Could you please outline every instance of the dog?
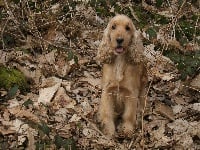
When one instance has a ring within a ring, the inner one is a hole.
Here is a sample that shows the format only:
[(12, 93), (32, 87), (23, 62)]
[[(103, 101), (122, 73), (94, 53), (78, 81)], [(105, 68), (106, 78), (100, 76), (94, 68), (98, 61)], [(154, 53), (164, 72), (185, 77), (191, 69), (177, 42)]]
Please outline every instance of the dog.
[(104, 32), (102, 40), (98, 48), (97, 58), (103, 65), (102, 73), (103, 72), (101, 84), (102, 88), (102, 92), (99, 110), (99, 118), (104, 127), (104, 132), (107, 136), (112, 137), (114, 136), (116, 128), (116, 119), (121, 116), (122, 120), (122, 131), (125, 135), (130, 136), (134, 131), (136, 127), (136, 112), (143, 112), (146, 95), (146, 86), (148, 82), (147, 77), (147, 71), (145, 65), (144, 49), (142, 41), (131, 19), (124, 15), (115, 15), (109, 22)]

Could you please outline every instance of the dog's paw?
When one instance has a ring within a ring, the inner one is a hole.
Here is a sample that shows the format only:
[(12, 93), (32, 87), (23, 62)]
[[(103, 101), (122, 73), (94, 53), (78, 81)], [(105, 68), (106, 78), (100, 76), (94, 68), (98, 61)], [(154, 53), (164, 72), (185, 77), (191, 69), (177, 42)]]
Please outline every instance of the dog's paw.
[(123, 122), (122, 128), (122, 132), (125, 137), (130, 138), (131, 138), (134, 132), (134, 128), (133, 124), (129, 123), (130, 122), (125, 122), (124, 124)]
[(114, 137), (115, 131), (115, 125), (112, 123), (106, 123), (108, 124), (104, 124), (103, 132), (106, 136), (110, 138)]

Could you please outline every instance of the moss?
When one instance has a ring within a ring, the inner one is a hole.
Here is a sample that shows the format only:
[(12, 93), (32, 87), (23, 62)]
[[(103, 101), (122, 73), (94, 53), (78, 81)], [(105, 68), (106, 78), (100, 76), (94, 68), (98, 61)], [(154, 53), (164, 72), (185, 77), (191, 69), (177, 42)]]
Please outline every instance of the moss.
[(157, 23), (162, 25), (170, 23), (170, 20), (167, 18), (163, 16), (158, 14), (153, 14), (155, 15), (155, 19)]
[(166, 51), (165, 50), (164, 55), (168, 57), (176, 64), (179, 71), (181, 75), (181, 79), (186, 79), (187, 76), (193, 77), (194, 76), (198, 73), (198, 69), (200, 65), (200, 51), (190, 52), (183, 53), (175, 51), (176, 50), (168, 50), (170, 51)]
[(136, 26), (137, 26), (141, 29), (145, 27), (147, 24), (148, 26), (148, 13), (143, 9), (141, 5), (136, 5), (138, 6), (134, 6), (133, 8), (137, 17), (139, 18), (140, 22), (135, 22)]
[(194, 36), (195, 29), (193, 25), (191, 25), (191, 23), (185, 20), (182, 20), (180, 23), (180, 27), (181, 27), (184, 33), (190, 41), (193, 39), (193, 34)]
[[(105, 0), (100, 1), (94, 0), (90, 0), (92, 1), (89, 1), (88, 5), (94, 8), (98, 15), (102, 17), (105, 16), (110, 16), (111, 15), (112, 17), (110, 10), (109, 6), (111, 6), (108, 4), (110, 3)], [(112, 4), (112, 1), (111, 2)]]
[(0, 66), (0, 88), (3, 88), (7, 90), (14, 86), (14, 85), (18, 85), (20, 90), (25, 91), (28, 87), (28, 86), (25, 76), (19, 71), (15, 69), (11, 69), (4, 67)]
[(151, 40), (152, 39), (155, 39), (157, 36), (156, 30), (153, 28), (151, 27), (147, 29), (146, 32), (149, 36)]
[[(180, 27), (176, 26), (176, 38), (179, 39), (180, 42), (182, 43), (188, 44), (185, 42), (192, 41), (194, 37), (194, 35), (195, 33), (197, 38), (200, 34), (200, 29), (198, 28), (195, 29), (196, 22), (198, 17), (197, 15), (192, 15), (190, 16), (183, 16), (183, 17), (179, 19), (178, 23)], [(179, 29), (181, 28), (181, 30)], [(185, 44), (181, 44), (183, 45)]]
[(163, 0), (156, 0), (156, 7), (159, 8), (162, 6), (163, 2)]

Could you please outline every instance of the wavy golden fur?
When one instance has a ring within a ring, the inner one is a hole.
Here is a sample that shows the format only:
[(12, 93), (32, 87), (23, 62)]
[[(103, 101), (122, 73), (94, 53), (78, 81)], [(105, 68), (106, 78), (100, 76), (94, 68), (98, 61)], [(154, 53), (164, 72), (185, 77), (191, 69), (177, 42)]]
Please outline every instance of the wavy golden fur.
[(97, 58), (99, 61), (103, 63), (102, 90), (102, 95), (100, 104), (99, 113), (100, 120), (104, 126), (104, 132), (109, 136), (114, 136), (116, 126), (115, 121), (117, 116), (122, 116), (122, 131), (127, 135), (131, 135), (135, 128), (136, 124), (136, 112), (141, 111), (144, 106), (144, 97), (146, 93), (147, 78), (146, 69), (144, 63), (144, 58), (143, 54), (144, 48), (140, 36), (137, 35), (137, 31), (130, 18), (124, 15), (118, 15), (111, 19), (106, 28), (104, 32), (103, 37), (98, 49)]

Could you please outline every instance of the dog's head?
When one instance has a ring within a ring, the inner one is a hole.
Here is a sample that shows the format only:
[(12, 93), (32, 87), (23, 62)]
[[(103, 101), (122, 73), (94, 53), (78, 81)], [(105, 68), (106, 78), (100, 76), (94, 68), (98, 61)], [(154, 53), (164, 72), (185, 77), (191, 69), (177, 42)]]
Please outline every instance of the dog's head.
[(110, 48), (113, 49), (114, 53), (118, 55), (125, 53), (130, 45), (131, 45), (134, 31), (135, 31), (135, 28), (131, 20), (131, 19), (124, 15), (118, 15), (113, 18), (112, 18), (108, 24), (107, 28), (108, 32), (108, 41), (111, 41), (107, 44), (110, 44)]
[(109, 62), (114, 56), (119, 55), (127, 54), (129, 58), (132, 62), (140, 62), (141, 56), (142, 58), (144, 48), (141, 40), (131, 19), (128, 17), (124, 15), (117, 15), (110, 20), (105, 30), (104, 31), (103, 37), (98, 49), (97, 58), (99, 60), (102, 62)]

